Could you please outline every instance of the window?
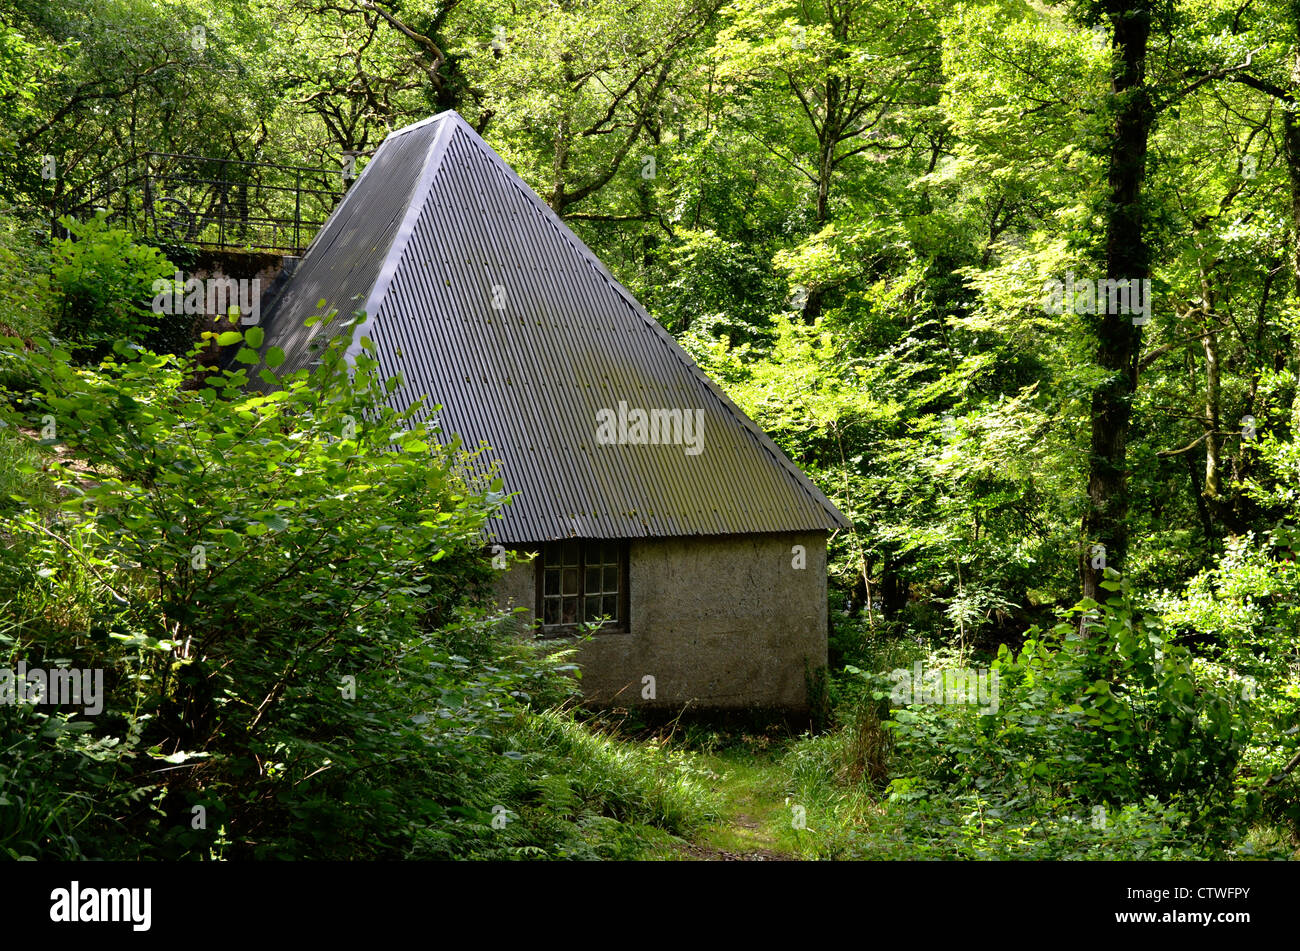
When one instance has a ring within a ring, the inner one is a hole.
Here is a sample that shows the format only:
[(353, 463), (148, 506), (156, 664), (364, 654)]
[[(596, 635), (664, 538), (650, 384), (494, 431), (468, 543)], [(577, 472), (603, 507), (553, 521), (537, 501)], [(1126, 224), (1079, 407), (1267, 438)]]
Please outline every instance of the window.
[(602, 631), (627, 631), (627, 545), (616, 541), (582, 541), (577, 539), (545, 544), (538, 559), (538, 616), (542, 621), (543, 634), (560, 635), (574, 632), (578, 624), (593, 622), (602, 617), (606, 619)]

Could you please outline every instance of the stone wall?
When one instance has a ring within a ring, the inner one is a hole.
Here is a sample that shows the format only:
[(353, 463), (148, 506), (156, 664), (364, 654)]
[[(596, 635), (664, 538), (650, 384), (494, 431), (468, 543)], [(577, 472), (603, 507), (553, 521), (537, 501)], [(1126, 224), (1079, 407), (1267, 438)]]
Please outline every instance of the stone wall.
[[(597, 705), (618, 704), (700, 709), (778, 708), (802, 710), (808, 706), (807, 673), (827, 664), (826, 537), (824, 532), (790, 534), (642, 540), (629, 543), (629, 633), (600, 634), (582, 648), (576, 660), (583, 670), (582, 687), (588, 701)], [(535, 568), (530, 564), (512, 566), (497, 583), (500, 604), (526, 608), (522, 628), (533, 625)], [(803, 546), (807, 565), (795, 569), (795, 545)], [(653, 677), (654, 699), (645, 698), (647, 676)]]
[[(184, 279), (196, 278), (202, 282), (212, 278), (258, 281), (261, 292), (260, 305), (261, 316), (264, 316), (273, 294), (279, 287), (278, 282), (285, 273), (290, 273), (299, 259), (266, 252), (225, 251), (205, 249), (197, 252), (191, 266), (179, 268)], [(206, 313), (174, 318), (186, 322), (186, 340), (176, 342), (182, 351), (200, 339), (203, 331), (219, 332), (232, 329), (247, 330), (243, 324), (231, 325), (227, 314)], [(220, 348), (211, 339), (198, 358), (200, 365), (211, 366), (222, 361)], [(231, 354), (240, 347), (236, 344), (225, 349)]]

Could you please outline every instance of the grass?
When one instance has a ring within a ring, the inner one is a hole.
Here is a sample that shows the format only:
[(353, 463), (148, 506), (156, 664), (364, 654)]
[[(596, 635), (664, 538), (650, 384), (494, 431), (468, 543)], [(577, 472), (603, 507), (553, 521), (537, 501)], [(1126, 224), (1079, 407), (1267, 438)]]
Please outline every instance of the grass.
[[(705, 824), (678, 828), (684, 839), (649, 842), (639, 858), (679, 860), (753, 860), (1080, 859), (1155, 859), (1211, 857), (1164, 824), (1160, 810), (1149, 806), (1110, 815), (1110, 827), (1101, 832), (1065, 816), (1013, 809), (1000, 802), (981, 803), (937, 787), (924, 793), (905, 780), (891, 799), (882, 776), (872, 777), (860, 768), (861, 726), (851, 725), (817, 736), (718, 732), (698, 725), (675, 730), (674, 762), (691, 775), (704, 777), (714, 813)], [(1249, 837), (1250, 846), (1237, 857), (1286, 857), (1294, 852), (1294, 839), (1289, 830), (1255, 826)], [(897, 778), (909, 775), (909, 763), (895, 758), (890, 770)], [(663, 737), (644, 739), (661, 752), (669, 746)]]
[(28, 493), (36, 489), (44, 499), (52, 496), (45, 481), (36, 476), (19, 471), (20, 466), (39, 466), (42, 459), (30, 443), (12, 430), (7, 428), (0, 428), (0, 513), (15, 506), (9, 495)]
[(792, 828), (792, 812), (788, 804), (788, 777), (769, 754), (734, 748), (719, 752), (697, 754), (699, 763), (714, 779), (714, 788), (723, 803), (723, 821), (709, 826), (699, 840), (699, 845), (725, 853), (774, 852), (789, 854), (792, 843), (785, 833)]
[(651, 742), (639, 743), (626, 741), (575, 720), (561, 710), (548, 710), (526, 719), (517, 740), (525, 748), (544, 750), (556, 767), (563, 767), (566, 786), (578, 800), (614, 819), (651, 824), (677, 834), (690, 834), (717, 817), (717, 795), (710, 789), (705, 772), (684, 753)]
[(874, 801), (866, 784), (839, 781), (843, 760), (849, 753), (847, 735), (841, 731), (821, 736), (794, 737), (772, 732), (727, 733), (698, 727), (688, 728), (678, 742), (693, 768), (705, 776), (715, 798), (716, 815), (685, 842), (666, 849), (656, 847), (646, 858), (710, 860), (812, 860), (844, 857), (844, 840), (846, 833), (885, 821), (886, 814)]

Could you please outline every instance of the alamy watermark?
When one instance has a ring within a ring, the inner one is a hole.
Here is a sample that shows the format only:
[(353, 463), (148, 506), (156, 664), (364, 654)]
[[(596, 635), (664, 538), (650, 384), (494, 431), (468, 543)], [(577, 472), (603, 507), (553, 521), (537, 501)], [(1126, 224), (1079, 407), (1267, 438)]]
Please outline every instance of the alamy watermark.
[(56, 888), (51, 893), (50, 921), (57, 923), (131, 923), (133, 931), (142, 932), (151, 930), (152, 888), (102, 888), (82, 887), (79, 881), (73, 880), (68, 888)]
[(891, 671), (888, 676), (894, 684), (890, 699), (892, 703), (899, 705), (961, 705), (978, 706), (980, 715), (996, 714), (999, 706), (999, 676), (997, 671), (981, 668), (925, 669), (921, 662), (916, 662), (911, 670), (901, 668)]
[(596, 412), (596, 442), (601, 445), (625, 444), (632, 445), (683, 445), (687, 456), (699, 455), (704, 450), (704, 422), (702, 409), (652, 409), (630, 408), (625, 401), (619, 401), (618, 409), (602, 408)]
[(1060, 315), (1068, 311), (1078, 314), (1090, 314), (1131, 315), (1133, 326), (1143, 326), (1151, 320), (1151, 283), (1149, 279), (1076, 279), (1073, 272), (1067, 272), (1064, 281), (1056, 280), (1047, 282), (1044, 286), (1045, 297), (1044, 310), (1052, 315)]
[(160, 279), (153, 282), (151, 289), (153, 296), (151, 308), (154, 314), (179, 315), (200, 315), (205, 314), (228, 315), (232, 308), (238, 307), (243, 325), (250, 326), (260, 323), (261, 279), (238, 279), (219, 277), (205, 279), (191, 278), (186, 281), (178, 270), (172, 280)]
[(81, 705), (86, 715), (97, 715), (102, 712), (104, 695), (103, 686), (104, 672), (102, 668), (89, 669), (81, 668), (28, 669), (25, 661), (19, 661), (16, 669), (0, 669), (0, 705), (13, 705), (23, 703), (35, 705)]

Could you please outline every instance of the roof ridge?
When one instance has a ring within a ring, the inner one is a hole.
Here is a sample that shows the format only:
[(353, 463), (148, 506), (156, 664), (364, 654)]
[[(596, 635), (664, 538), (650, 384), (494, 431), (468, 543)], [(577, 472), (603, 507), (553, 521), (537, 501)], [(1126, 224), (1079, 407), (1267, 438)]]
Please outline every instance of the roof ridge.
[[(364, 320), (357, 328), (346, 353), (346, 359), (350, 361), (362, 352), (362, 341), (375, 323), (380, 308), (396, 275), (413, 232), (443, 160), (449, 140), (457, 127), (454, 122), (442, 124), (428, 148), (417, 184), (411, 191), (401, 224), (389, 244), (378, 274), (363, 307)], [(385, 138), (385, 142), (446, 117), (451, 117), (465, 123), (457, 113), (449, 110), (396, 131)]]

